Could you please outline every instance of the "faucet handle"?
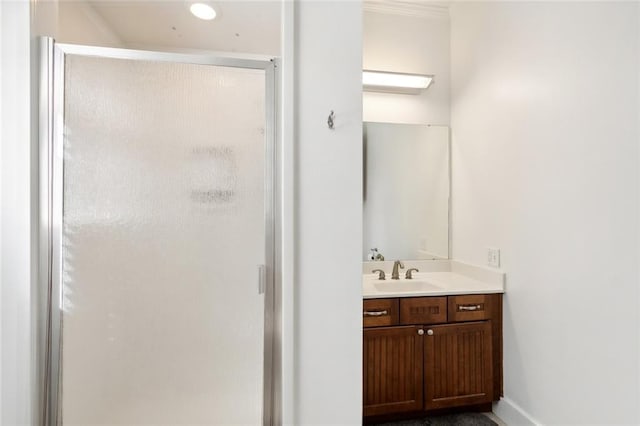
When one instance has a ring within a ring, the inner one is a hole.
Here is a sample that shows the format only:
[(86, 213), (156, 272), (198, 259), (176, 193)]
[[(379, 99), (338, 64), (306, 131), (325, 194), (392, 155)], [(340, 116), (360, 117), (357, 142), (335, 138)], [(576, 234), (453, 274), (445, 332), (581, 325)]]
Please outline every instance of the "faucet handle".
[(412, 273), (413, 271), (418, 272), (420, 271), (416, 268), (411, 268), (407, 270), (405, 274), (405, 279), (412, 279)]
[(386, 279), (385, 272), (381, 269), (375, 269), (371, 272), (374, 273), (378, 272), (379, 274), (378, 279), (380, 280), (384, 280)]

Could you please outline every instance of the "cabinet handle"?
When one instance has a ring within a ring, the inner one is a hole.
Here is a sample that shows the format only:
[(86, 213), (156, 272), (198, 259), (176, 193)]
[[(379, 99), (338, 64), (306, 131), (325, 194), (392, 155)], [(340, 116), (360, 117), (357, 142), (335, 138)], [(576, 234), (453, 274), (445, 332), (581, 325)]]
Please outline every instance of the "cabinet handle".
[(477, 305), (459, 305), (458, 307), (458, 311), (474, 311), (479, 310), (483, 307), (479, 304), (475, 304)]
[(424, 331), (423, 329), (419, 329), (418, 331), (418, 335), (424, 335)]
[(363, 316), (370, 316), (374, 317), (387, 315), (388, 313), (387, 309), (382, 311), (365, 311), (363, 312)]
[(434, 333), (433, 330), (429, 329), (428, 331), (427, 329), (427, 335), (429, 336), (433, 336)]

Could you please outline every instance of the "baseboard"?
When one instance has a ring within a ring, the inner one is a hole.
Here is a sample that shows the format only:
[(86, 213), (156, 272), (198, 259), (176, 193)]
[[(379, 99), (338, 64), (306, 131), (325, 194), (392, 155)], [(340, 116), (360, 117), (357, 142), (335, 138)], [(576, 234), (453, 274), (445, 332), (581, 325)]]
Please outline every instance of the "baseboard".
[(493, 404), (493, 413), (510, 426), (520, 426), (541, 425), (541, 424), (514, 402), (508, 398), (503, 398), (498, 402)]

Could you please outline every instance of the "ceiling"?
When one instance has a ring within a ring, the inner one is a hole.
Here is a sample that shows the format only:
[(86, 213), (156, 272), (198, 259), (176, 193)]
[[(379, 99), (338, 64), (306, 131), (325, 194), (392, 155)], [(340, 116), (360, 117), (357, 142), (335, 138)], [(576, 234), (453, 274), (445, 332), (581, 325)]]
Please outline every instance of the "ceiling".
[(88, 4), (127, 48), (157, 48), (177, 50), (203, 50), (250, 53), (279, 56), (280, 50), (280, 1), (265, 1), (223, 0), (213, 2), (219, 16), (211, 21), (205, 21), (194, 17), (189, 10), (189, 3), (185, 0), (126, 1), (118, 0), (84, 0)]
[[(188, 9), (193, 0), (59, 0), (63, 3), (81, 5), (89, 19), (86, 25), (98, 25), (102, 31), (107, 31), (116, 39), (122, 47), (154, 50), (197, 51), (215, 51), (248, 53), (273, 56), (280, 56), (280, 28), (281, 0), (212, 0), (219, 16), (210, 22), (195, 18)], [(448, 17), (448, 1), (418, 0), (365, 0), (363, 6), (364, 11), (371, 12), (397, 14), (421, 17)]]

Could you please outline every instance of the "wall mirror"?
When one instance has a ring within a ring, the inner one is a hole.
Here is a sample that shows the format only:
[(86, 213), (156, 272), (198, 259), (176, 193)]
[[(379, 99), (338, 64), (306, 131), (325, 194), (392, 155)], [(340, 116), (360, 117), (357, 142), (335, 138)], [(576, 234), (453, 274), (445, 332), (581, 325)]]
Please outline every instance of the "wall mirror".
[(364, 233), (364, 260), (370, 260), (371, 249), (377, 248), (378, 252), (387, 260), (406, 259), (447, 259), (449, 255), (450, 133), (447, 126), (365, 122), (363, 130), (364, 144)]

